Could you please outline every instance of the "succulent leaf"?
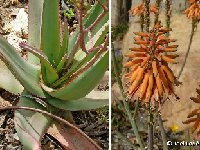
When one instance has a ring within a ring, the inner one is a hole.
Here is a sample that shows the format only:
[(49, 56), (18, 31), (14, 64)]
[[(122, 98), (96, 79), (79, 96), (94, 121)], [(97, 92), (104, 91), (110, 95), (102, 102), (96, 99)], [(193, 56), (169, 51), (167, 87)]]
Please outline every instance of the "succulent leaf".
[[(34, 111), (22, 110), (16, 110), (15, 113), (15, 119), (14, 117), (15, 124), (15, 128), (17, 131), (18, 136), (22, 144), (24, 149), (28, 149), (32, 150), (41, 149), (41, 140), (44, 134), (50, 125), (52, 121), (52, 118), (50, 118), (42, 114), (33, 112)], [(18, 106), (34, 108), (42, 110), (46, 110), (45, 108), (34, 100), (34, 99), (26, 97), (21, 97), (18, 103)], [(23, 94), (31, 94), (24, 91)]]
[(16, 94), (18, 94), (22, 93), (24, 88), (23, 87), (19, 82), (10, 71), (6, 65), (0, 60), (0, 71), (1, 69), (0, 78), (0, 88), (2, 88), (10, 92)]
[(93, 96), (91, 97), (90, 98), (91, 94), (88, 95), (84, 98), (79, 99), (74, 101), (75, 100), (64, 101), (56, 99), (47, 99), (48, 103), (49, 103), (57, 108), (72, 111), (79, 111), (95, 109), (101, 108), (108, 105), (109, 103), (108, 92), (102, 92), (93, 91)]
[(41, 37), (41, 48), (43, 51), (47, 56), (52, 65), (55, 67), (57, 66), (59, 62), (60, 46), (60, 33), (59, 14), (59, 1), (55, 0), (54, 1), (50, 0), (46, 0), (44, 1), (42, 18)]
[[(103, 9), (98, 3), (97, 1), (92, 8), (89, 10), (87, 14), (83, 20), (84, 27), (87, 28), (92, 24), (95, 22), (95, 21), (103, 11)], [(99, 37), (101, 34), (97, 32), (107, 23), (108, 23), (109, 16), (107, 12), (106, 14), (97, 24), (92, 30), (87, 33), (91, 32), (91, 35), (94, 36), (98, 33)], [(79, 34), (79, 30), (81, 29), (77, 28), (75, 32), (72, 35), (69, 41), (68, 52), (68, 54), (72, 51), (75, 43), (77, 39)], [(85, 38), (84, 40), (86, 45), (90, 39), (88, 33), (86, 36), (85, 34)], [(101, 3), (106, 4), (106, 0), (100, 0)], [(86, 53), (81, 51), (81, 53), (85, 54)], [(76, 59), (77, 59), (76, 55), (75, 58)], [(109, 24), (105, 25), (108, 26), (108, 25)], [(104, 31), (103, 29), (102, 33)]]
[(65, 85), (62, 87), (57, 89), (53, 89), (48, 87), (43, 84), (42, 85), (43, 89), (53, 97), (63, 100), (76, 100), (81, 98), (87, 95), (98, 83), (103, 76), (108, 67), (109, 62), (108, 61), (109, 55), (108, 50), (95, 64), (79, 76), (72, 81), (74, 82), (69, 82), (71, 83)]
[[(29, 0), (28, 5), (29, 5), (28, 22), (28, 44), (31, 45), (31, 46), (39, 49), (41, 44), (41, 31), (42, 17), (42, 13), (44, 0)], [(40, 60), (35, 56), (31, 53), (28, 53), (28, 62), (32, 63), (33, 64), (40, 64)]]
[(23, 86), (25, 89), (35, 95), (37, 95), (41, 97), (45, 97), (44, 91), (42, 89), (39, 84), (40, 67), (35, 66), (24, 61), (20, 56), (13, 46), (8, 43), (4, 38), (0, 36), (0, 57), (2, 60), (8, 67), (12, 73), (16, 78)]

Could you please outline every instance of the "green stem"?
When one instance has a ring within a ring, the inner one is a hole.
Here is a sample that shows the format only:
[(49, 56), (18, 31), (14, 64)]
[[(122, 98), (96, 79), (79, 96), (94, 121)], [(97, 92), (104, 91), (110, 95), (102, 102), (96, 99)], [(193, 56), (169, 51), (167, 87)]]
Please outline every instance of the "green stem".
[(133, 118), (135, 119), (136, 118), (139, 105), (139, 100), (136, 100), (136, 102), (134, 112)]
[(151, 105), (149, 103), (149, 114), (148, 129), (148, 150), (153, 150), (153, 143), (154, 145), (153, 140), (154, 135), (153, 126), (153, 113), (151, 109)]
[(150, 0), (144, 0), (144, 5), (145, 9), (144, 7), (145, 11), (144, 20), (146, 26), (145, 27), (146, 32), (149, 32), (150, 22)]
[[(172, 4), (171, 0), (166, 0), (165, 6), (166, 12), (165, 11), (166, 15), (166, 27), (169, 28), (170, 28), (171, 12), (171, 2)], [(169, 32), (168, 31), (167, 36), (169, 36)]]
[(141, 25), (140, 23), (141, 32), (145, 31), (144, 30), (144, 15), (142, 13), (140, 16), (140, 21)]
[(162, 140), (163, 146), (163, 150), (168, 150), (167, 142), (165, 130), (163, 124), (162, 118), (160, 113), (158, 113), (158, 120), (161, 133)]
[[(191, 130), (187, 129), (186, 139), (187, 138), (186, 140), (189, 142), (191, 141), (190, 132), (190, 131)], [(192, 148), (190, 144), (188, 147), (188, 150), (192, 150)]]
[(138, 150), (138, 147), (136, 146), (127, 138), (121, 133), (118, 131), (116, 131), (116, 135), (121, 139), (127, 144), (133, 148), (134, 150)]
[(192, 28), (191, 32), (190, 39), (186, 54), (184, 60), (183, 64), (181, 68), (177, 78), (179, 79), (181, 75), (186, 64), (187, 60), (190, 50), (193, 39), (195, 27), (196, 27), (196, 21), (193, 20), (192, 23)]
[(155, 14), (155, 18), (154, 23), (155, 25), (157, 23), (159, 19), (159, 15), (160, 7), (161, 0), (156, 0), (156, 6), (158, 10), (158, 13)]
[(129, 119), (133, 130), (141, 150), (144, 150), (144, 146), (141, 138), (139, 134), (139, 133), (136, 123), (135, 119), (133, 118), (132, 117), (129, 107), (126, 101), (126, 95), (124, 94), (124, 90), (122, 84), (122, 80), (121, 82), (119, 70), (117, 65), (117, 61), (115, 55), (113, 42), (112, 44), (112, 49), (111, 51), (112, 55), (112, 59), (115, 75), (117, 81), (120, 89), (121, 94), (123, 98), (122, 99), (124, 106), (125, 109), (128, 117)]

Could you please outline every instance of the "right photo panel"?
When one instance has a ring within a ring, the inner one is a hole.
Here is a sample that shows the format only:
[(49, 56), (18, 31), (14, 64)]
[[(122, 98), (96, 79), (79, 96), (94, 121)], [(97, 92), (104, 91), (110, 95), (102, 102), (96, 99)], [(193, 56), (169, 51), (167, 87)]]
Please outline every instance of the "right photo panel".
[(111, 135), (112, 139), (112, 150), (200, 150), (200, 54), (200, 0), (111, 0), (111, 9), (112, 13), (111, 17), (112, 41), (111, 45), (112, 63), (112, 117), (112, 131)]

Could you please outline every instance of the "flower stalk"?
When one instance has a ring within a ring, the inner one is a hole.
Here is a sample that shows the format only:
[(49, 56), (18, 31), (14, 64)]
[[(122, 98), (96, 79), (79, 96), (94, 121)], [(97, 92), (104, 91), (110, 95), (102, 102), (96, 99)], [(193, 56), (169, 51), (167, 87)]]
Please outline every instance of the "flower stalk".
[(112, 59), (114, 70), (115, 75), (118, 85), (120, 89), (121, 94), (123, 98), (122, 99), (124, 106), (125, 109), (130, 122), (135, 135), (138, 143), (140, 145), (140, 149), (143, 150), (144, 150), (144, 146), (140, 135), (139, 134), (138, 127), (137, 127), (135, 119), (133, 118), (131, 114), (130, 109), (126, 101), (126, 99), (127, 99), (125, 94), (124, 91), (122, 84), (122, 82), (120, 78), (120, 75), (118, 67), (116, 57), (115, 58), (114, 46), (112, 42), (112, 49), (111, 51), (112, 55)]

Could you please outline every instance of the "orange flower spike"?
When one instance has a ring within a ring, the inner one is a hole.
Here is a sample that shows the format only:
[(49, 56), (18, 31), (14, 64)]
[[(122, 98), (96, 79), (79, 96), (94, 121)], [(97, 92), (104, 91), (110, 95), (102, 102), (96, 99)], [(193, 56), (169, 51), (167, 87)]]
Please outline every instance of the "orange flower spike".
[[(132, 8), (129, 12), (132, 13), (133, 16), (138, 15), (144, 15), (145, 10), (144, 7), (144, 3), (143, 3), (141, 4), (140, 4)], [(158, 10), (156, 6), (155, 5), (151, 5), (150, 8), (150, 12), (154, 13), (154, 14), (158, 13)]]
[(131, 67), (131, 72), (133, 72), (137, 70), (137, 69), (140, 65), (141, 64), (137, 64)]
[(135, 64), (137, 64), (143, 62), (143, 60), (141, 59), (135, 59), (135, 60), (127, 62), (124, 66), (126, 68), (128, 68)]
[(192, 129), (192, 133), (196, 132), (195, 131), (200, 129), (199, 124), (200, 126), (200, 120), (199, 117), (193, 126)]
[(154, 71), (150, 70), (150, 74), (149, 78), (147, 91), (146, 94), (145, 101), (148, 101), (146, 102), (150, 101), (150, 99), (152, 95), (153, 88), (154, 84), (153, 72)]
[(145, 74), (144, 79), (140, 87), (140, 98), (143, 98), (145, 93), (147, 89), (149, 78), (150, 74), (150, 70), (149, 69), (148, 73)]
[[(196, 135), (199, 136), (200, 134), (200, 108), (194, 110), (190, 113), (189, 114), (187, 118), (191, 118), (183, 122), (185, 124), (193, 123), (194, 122), (193, 126), (192, 127), (192, 132), (194, 133), (196, 130)], [(193, 102), (198, 103), (200, 103), (200, 89), (196, 89), (197, 95), (198, 93), (197, 97), (192, 97), (190, 98)]]
[(165, 48), (162, 50), (165, 52), (176, 52), (177, 50), (177, 48), (174, 48), (169, 46)]
[(190, 7), (185, 10), (185, 12), (186, 16), (190, 19), (192, 19), (196, 21), (199, 21), (200, 19), (200, 0), (189, 0), (189, 1), (191, 5)]
[(155, 78), (158, 74), (157, 63), (157, 62), (155, 59), (152, 63), (153, 73)]
[(140, 36), (145, 37), (149, 37), (149, 34), (145, 32), (134, 32), (134, 34)]
[(198, 118), (191, 118), (187, 120), (182, 123), (187, 124), (194, 122), (198, 120)]
[[(174, 87), (176, 79), (173, 73), (169, 67), (168, 68), (168, 63), (175, 63), (175, 59), (179, 56), (171, 52), (177, 51), (178, 45), (166, 46), (166, 44), (176, 41), (169, 38), (162, 34), (171, 31), (171, 29), (164, 29), (159, 21), (153, 28), (150, 32), (136, 32), (135, 44), (139, 47), (134, 47), (129, 49), (133, 52), (127, 55), (126, 55), (130, 60), (135, 58), (144, 60), (140, 63), (138, 63), (139, 67), (132, 72), (132, 76), (129, 76), (130, 85), (129, 92), (130, 96), (134, 96), (135, 98), (139, 98), (143, 103), (150, 102), (153, 104), (155, 100), (161, 103), (163, 95), (167, 96), (170, 94), (176, 96), (174, 92)], [(163, 52), (170, 52), (169, 54)], [(162, 65), (165, 65), (163, 69)]]
[(176, 60), (171, 58), (166, 55), (162, 55), (161, 58), (163, 60), (166, 62), (171, 63), (177, 63), (177, 61)]
[(194, 101), (196, 103), (200, 103), (200, 98), (196, 97), (198, 98), (193, 97), (189, 98)]
[(131, 82), (132, 84), (133, 80), (134, 82), (137, 76), (139, 71), (138, 66), (137, 68), (132, 74), (130, 82)]
[(163, 84), (164, 91), (168, 94), (170, 94), (170, 88), (168, 84), (168, 81), (162, 69), (161, 68), (160, 66), (159, 71), (159, 76)]
[(146, 49), (142, 48), (129, 48), (129, 50), (137, 52), (146, 52)]
[(156, 84), (158, 91), (160, 97), (162, 98), (163, 96), (163, 89), (162, 82), (160, 78), (160, 76), (156, 76)]
[(196, 89), (196, 91), (200, 96), (200, 89)]
[(174, 83), (175, 81), (175, 77), (173, 73), (169, 67), (164, 65), (161, 65), (161, 68), (166, 75), (166, 76), (170, 81), (170, 82)]
[(128, 54), (124, 56), (131, 58), (140, 57), (144, 57), (148, 56), (144, 53), (136, 53), (134, 54)]
[(200, 114), (200, 109), (197, 109), (193, 110), (190, 114), (189, 112), (188, 118), (194, 117), (196, 115)]

